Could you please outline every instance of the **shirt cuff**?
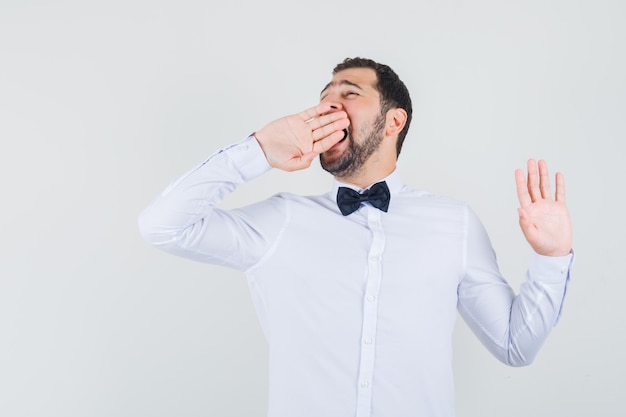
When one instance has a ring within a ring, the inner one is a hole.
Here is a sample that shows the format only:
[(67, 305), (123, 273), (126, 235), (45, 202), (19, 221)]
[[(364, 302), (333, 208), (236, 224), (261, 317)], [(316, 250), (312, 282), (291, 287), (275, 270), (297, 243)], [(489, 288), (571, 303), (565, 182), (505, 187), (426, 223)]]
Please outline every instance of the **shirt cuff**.
[(224, 153), (237, 169), (243, 180), (248, 181), (265, 173), (272, 168), (268, 162), (255, 136), (251, 135), (242, 141), (236, 144), (230, 146), (224, 149)]
[(529, 268), (529, 275), (533, 281), (537, 281), (545, 283), (552, 283), (556, 284), (565, 282), (569, 279), (571, 266), (573, 265), (574, 255), (573, 250), (570, 254), (563, 256), (546, 256), (540, 255), (533, 251)]

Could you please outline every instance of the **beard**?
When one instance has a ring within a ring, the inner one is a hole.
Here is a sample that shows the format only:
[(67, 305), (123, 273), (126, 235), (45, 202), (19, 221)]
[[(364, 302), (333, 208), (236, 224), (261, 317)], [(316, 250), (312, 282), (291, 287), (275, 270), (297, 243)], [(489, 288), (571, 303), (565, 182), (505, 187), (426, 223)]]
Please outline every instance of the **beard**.
[(350, 177), (357, 173), (361, 170), (368, 159), (379, 147), (384, 137), (385, 115), (381, 114), (376, 118), (372, 124), (363, 128), (359, 129), (360, 136), (364, 138), (363, 143), (358, 143), (353, 140), (353, 135), (352, 126), (349, 126), (347, 137), (343, 140), (349, 140), (347, 148), (339, 155), (333, 157), (328, 154), (328, 151), (320, 155), (320, 162), (323, 169), (337, 177)]

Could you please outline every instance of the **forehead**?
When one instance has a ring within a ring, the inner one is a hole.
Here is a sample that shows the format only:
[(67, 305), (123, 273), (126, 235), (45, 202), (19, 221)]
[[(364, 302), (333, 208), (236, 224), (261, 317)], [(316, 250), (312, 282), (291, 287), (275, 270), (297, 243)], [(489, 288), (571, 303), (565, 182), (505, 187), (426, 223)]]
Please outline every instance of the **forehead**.
[(370, 68), (349, 68), (338, 72), (334, 75), (330, 83), (327, 84), (322, 91), (322, 93), (332, 88), (335, 88), (341, 86), (356, 86), (365, 91), (372, 91), (376, 92), (377, 76), (375, 71)]

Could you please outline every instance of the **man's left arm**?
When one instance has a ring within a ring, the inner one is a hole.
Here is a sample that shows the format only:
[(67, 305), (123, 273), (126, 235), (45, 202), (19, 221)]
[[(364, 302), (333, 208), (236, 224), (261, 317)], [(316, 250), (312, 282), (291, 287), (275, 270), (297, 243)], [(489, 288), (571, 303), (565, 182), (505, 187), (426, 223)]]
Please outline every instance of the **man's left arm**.
[(495, 255), (483, 226), (473, 213), (468, 217), (467, 266), (466, 274), (459, 286), (459, 311), (465, 320), (486, 347), (501, 361), (512, 366), (520, 366), (530, 364), (559, 318), (573, 260), (571, 220), (565, 202), (564, 180), (562, 174), (557, 174), (555, 200), (551, 196), (547, 166), (544, 161), (528, 160), (528, 177), (520, 170), (516, 171), (517, 192), (520, 202), (520, 226), (534, 253), (529, 267), (526, 280), (517, 296), (498, 271)]

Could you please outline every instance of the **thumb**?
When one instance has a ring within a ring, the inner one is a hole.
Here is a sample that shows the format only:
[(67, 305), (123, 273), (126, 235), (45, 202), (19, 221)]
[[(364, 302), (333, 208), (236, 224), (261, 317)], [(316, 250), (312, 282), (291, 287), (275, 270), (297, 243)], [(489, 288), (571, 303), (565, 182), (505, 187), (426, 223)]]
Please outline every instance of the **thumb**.
[(315, 152), (307, 152), (300, 157), (300, 162), (301, 168), (308, 168), (311, 164), (312, 162), (318, 154)]
[(308, 168), (311, 164), (313, 160), (318, 154), (315, 152), (307, 152), (296, 158), (291, 159), (288, 164), (286, 168), (287, 171), (294, 171), (303, 169)]

